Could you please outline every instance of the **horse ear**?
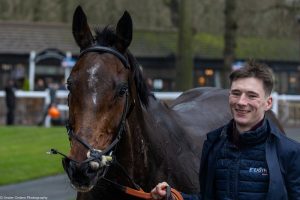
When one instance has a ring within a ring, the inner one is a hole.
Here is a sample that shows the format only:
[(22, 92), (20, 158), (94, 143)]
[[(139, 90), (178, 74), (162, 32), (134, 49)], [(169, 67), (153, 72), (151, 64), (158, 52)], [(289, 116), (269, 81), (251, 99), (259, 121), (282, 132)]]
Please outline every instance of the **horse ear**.
[(118, 51), (119, 49), (122, 53), (123, 52), (127, 49), (130, 44), (132, 40), (132, 36), (133, 28), (132, 19), (130, 15), (126, 10), (123, 15), (119, 20), (117, 24), (116, 31), (117, 37), (118, 39), (117, 44)]
[(78, 6), (75, 11), (73, 17), (72, 31), (73, 33), (74, 38), (77, 44), (80, 48), (80, 49), (84, 49), (91, 45), (93, 42), (93, 36), (88, 25), (86, 16), (81, 6)]

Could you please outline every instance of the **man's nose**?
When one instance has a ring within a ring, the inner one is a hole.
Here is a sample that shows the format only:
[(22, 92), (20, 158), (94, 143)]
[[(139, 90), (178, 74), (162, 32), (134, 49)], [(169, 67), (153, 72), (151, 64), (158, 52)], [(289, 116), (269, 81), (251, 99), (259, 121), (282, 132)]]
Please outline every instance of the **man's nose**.
[(246, 95), (247, 94), (242, 94), (238, 100), (238, 104), (241, 105), (247, 105), (248, 101), (248, 99)]

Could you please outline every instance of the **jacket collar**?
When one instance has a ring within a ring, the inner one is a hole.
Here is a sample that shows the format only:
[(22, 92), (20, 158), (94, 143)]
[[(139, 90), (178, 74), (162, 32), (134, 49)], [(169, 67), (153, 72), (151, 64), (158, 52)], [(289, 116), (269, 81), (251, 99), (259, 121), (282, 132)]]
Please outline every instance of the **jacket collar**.
[(285, 133), (284, 133), (278, 128), (276, 124), (274, 124), (271, 120), (267, 119), (266, 118), (268, 125), (269, 125), (271, 134), (278, 138), (279, 138), (283, 135), (285, 135)]

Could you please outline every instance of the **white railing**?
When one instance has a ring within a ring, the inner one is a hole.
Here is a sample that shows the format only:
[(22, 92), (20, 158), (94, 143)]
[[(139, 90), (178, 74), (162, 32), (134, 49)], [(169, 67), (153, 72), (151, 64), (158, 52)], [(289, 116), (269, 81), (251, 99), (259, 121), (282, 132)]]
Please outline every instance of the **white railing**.
[(273, 99), (273, 105), (272, 109), (273, 111), (281, 122), (282, 124), (289, 125), (300, 125), (300, 95), (278, 95), (277, 93), (273, 93), (272, 95)]
[[(297, 118), (300, 113), (300, 95), (278, 95), (277, 93), (273, 93), (272, 95), (273, 99), (273, 105), (272, 109), (274, 113), (278, 116), (280, 114), (279, 118), (289, 118), (292, 113), (297, 113), (292, 115)], [(49, 90), (41, 91), (25, 91), (17, 90), (15, 94), (17, 98), (40, 98), (44, 99), (45, 108), (50, 102), (50, 94)], [(165, 100), (173, 100), (180, 96), (182, 92), (154, 92), (154, 94), (158, 99)], [(67, 98), (69, 92), (64, 90), (58, 90), (56, 93), (56, 98), (65, 99)], [(58, 104), (58, 109), (62, 111), (68, 111), (68, 106), (64, 104)], [(1, 97), (5, 97), (5, 93), (4, 91), (0, 91), (0, 99)], [(300, 123), (300, 115), (298, 119), (297, 119)]]
[(300, 95), (288, 95), (282, 94), (284, 95), (278, 95), (277, 93), (273, 93), (272, 95), (273, 99), (273, 105), (272, 109), (275, 114), (278, 115), (279, 111), (279, 101), (288, 102), (298, 102), (296, 101), (300, 102)]
[[(45, 106), (49, 105), (51, 99), (50, 98), (50, 92), (49, 90), (41, 91), (25, 91), (17, 90), (15, 94), (17, 98), (40, 98), (44, 99), (45, 105)], [(154, 92), (154, 94), (158, 99), (167, 100), (172, 100), (177, 98), (182, 92)], [(60, 98), (65, 99), (67, 98), (69, 92), (64, 90), (57, 90), (56, 93), (56, 98)], [(58, 109), (63, 110), (68, 110), (68, 106), (63, 104), (58, 104)], [(0, 97), (5, 97), (5, 93), (4, 91), (0, 91)]]
[[(16, 97), (23, 98), (43, 98), (45, 101), (45, 105), (48, 105), (50, 102), (50, 95), (49, 90), (41, 91), (25, 91), (17, 90), (16, 93)], [(273, 99), (273, 105), (272, 109), (277, 115), (278, 113), (279, 101), (299, 101), (300, 103), (300, 95), (284, 95), (286, 94), (278, 95), (277, 93), (273, 93), (272, 95)], [(175, 99), (183, 93), (181, 92), (154, 92), (154, 94), (158, 99), (167, 100), (173, 100)], [(59, 90), (56, 93), (56, 97), (59, 98), (67, 98), (69, 91)], [(63, 110), (67, 109), (66, 105), (59, 105), (59, 107)], [(0, 91), (0, 97), (4, 97), (5, 96), (5, 92), (4, 91)]]

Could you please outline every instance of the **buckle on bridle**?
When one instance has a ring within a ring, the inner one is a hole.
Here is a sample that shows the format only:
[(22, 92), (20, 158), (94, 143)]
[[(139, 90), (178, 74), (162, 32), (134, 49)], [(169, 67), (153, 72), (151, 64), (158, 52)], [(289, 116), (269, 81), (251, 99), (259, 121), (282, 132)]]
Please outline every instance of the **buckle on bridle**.
[(83, 162), (96, 162), (100, 165), (97, 167), (100, 167), (109, 166), (113, 160), (112, 153), (113, 155), (113, 151), (110, 152), (109, 155), (103, 155), (103, 153), (102, 151), (97, 149), (92, 149), (94, 150), (89, 150), (87, 153), (87, 158), (89, 158), (85, 161)]

